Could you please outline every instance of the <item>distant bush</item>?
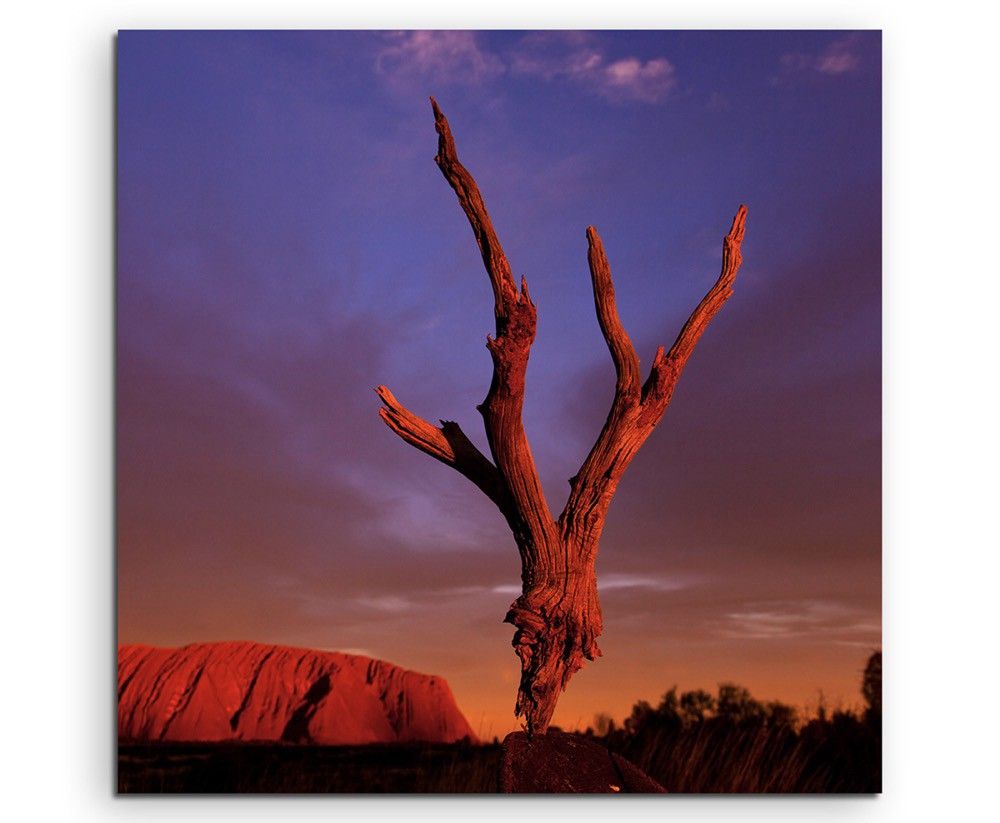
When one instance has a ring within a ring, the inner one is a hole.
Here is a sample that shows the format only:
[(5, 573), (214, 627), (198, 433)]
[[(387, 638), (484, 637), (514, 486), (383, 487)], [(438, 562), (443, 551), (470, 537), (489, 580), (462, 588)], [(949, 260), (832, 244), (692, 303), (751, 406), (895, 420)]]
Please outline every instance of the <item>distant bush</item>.
[(870, 656), (863, 674), (862, 693), (867, 706), (866, 715), (870, 722), (876, 722), (881, 723), (882, 705), (882, 654), (880, 650)]
[(764, 703), (755, 699), (747, 689), (733, 683), (721, 683), (715, 696), (701, 689), (677, 694), (676, 687), (667, 691), (656, 708), (646, 701), (637, 702), (620, 730), (604, 715), (597, 728), (587, 732), (647, 772), (670, 792), (685, 793), (829, 792), (850, 793), (881, 792), (881, 651), (870, 656), (861, 685), (867, 708), (862, 715), (840, 710), (828, 713), (824, 706), (815, 717), (803, 721), (793, 707), (776, 701)]

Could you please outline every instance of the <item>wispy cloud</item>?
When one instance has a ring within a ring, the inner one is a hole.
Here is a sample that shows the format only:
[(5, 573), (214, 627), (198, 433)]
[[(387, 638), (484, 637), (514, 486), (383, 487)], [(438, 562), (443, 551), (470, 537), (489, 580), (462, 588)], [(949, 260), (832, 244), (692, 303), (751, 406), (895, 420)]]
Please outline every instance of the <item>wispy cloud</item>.
[(611, 60), (605, 53), (597, 37), (589, 32), (538, 32), (524, 36), (509, 56), (512, 75), (536, 77), (550, 82), (561, 80), (577, 84), (614, 102), (633, 101), (652, 103), (661, 102), (675, 87), (677, 83), (675, 66), (663, 56), (644, 60), (633, 55)]
[(536, 32), (525, 35), (508, 51), (502, 53), (488, 49), (479, 33), (468, 31), (414, 31), (389, 34), (376, 56), (376, 72), (392, 85), (408, 85), (416, 81), (438, 85), (480, 85), (504, 75), (571, 84), (614, 103), (627, 102), (658, 103), (665, 99), (677, 84), (676, 69), (666, 57), (658, 56), (645, 59), (632, 55), (610, 57), (598, 36), (589, 32)]
[(730, 638), (767, 640), (811, 636), (826, 638), (833, 642), (870, 646), (878, 643), (880, 636), (880, 624), (855, 608), (838, 602), (804, 600), (756, 603), (749, 603), (743, 608), (727, 613), (719, 625), (719, 633)]
[(621, 573), (607, 573), (598, 577), (598, 588), (602, 591), (626, 589), (643, 589), (662, 592), (683, 590), (690, 587), (694, 582), (693, 578), (680, 576), (644, 575)]
[(492, 79), (505, 71), (504, 63), (498, 56), (481, 46), (477, 34), (471, 31), (412, 31), (387, 34), (385, 46), (379, 50), (376, 57), (376, 71), (390, 82), (431, 81), (437, 84), (474, 85)]
[(415, 606), (408, 598), (394, 595), (380, 595), (382, 596), (360, 597), (355, 601), (360, 605), (380, 611), (392, 613), (399, 613), (409, 611)]
[[(640, 589), (663, 592), (676, 591), (690, 587), (695, 581), (689, 577), (653, 575), (645, 575), (622, 573), (607, 573), (598, 575), (598, 589), (603, 592), (615, 590)], [(496, 594), (517, 595), (521, 594), (521, 585), (495, 585), (490, 590)]]
[(840, 75), (857, 71), (861, 67), (860, 38), (855, 32), (844, 37), (834, 40), (822, 52), (816, 53), (793, 52), (784, 54), (781, 58), (782, 71), (786, 74), (792, 74), (806, 72), (815, 72), (826, 75)]

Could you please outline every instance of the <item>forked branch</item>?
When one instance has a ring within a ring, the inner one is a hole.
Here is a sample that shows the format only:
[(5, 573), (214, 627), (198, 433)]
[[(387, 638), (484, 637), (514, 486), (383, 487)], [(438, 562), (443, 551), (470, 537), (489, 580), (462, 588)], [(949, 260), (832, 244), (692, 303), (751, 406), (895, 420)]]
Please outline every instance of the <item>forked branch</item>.
[(600, 328), (610, 351), (617, 375), (616, 400), (631, 401), (637, 400), (640, 392), (640, 362), (630, 338), (619, 318), (610, 268), (602, 242), (595, 227), (591, 226), (587, 228), (588, 250), (588, 262), (590, 270), (596, 311)]
[(503, 511), (510, 507), (502, 480), (496, 468), (467, 437), (456, 422), (441, 420), (441, 426), (437, 427), (405, 408), (386, 386), (377, 386), (376, 392), (384, 404), (379, 413), (383, 421), (406, 442), (463, 474), (478, 487)]
[[(472, 228), (491, 282), (495, 298), (495, 314), (498, 320), (508, 316), (511, 308), (519, 302), (518, 290), (508, 262), (493, 226), (480, 191), (473, 177), (459, 160), (454, 140), (448, 121), (432, 96), (431, 100), (435, 121), (435, 127), (439, 136), (438, 151), (435, 162), (455, 192)], [(497, 337), (503, 332), (498, 324)]]
[(462, 473), (494, 501), (510, 525), (522, 559), (522, 594), (512, 603), (505, 619), (517, 628), (512, 642), (522, 666), (515, 715), (524, 715), (529, 733), (546, 731), (560, 692), (583, 663), (600, 655), (597, 640), (603, 628), (594, 561), (609, 505), (621, 476), (666, 409), (679, 376), (703, 332), (729, 296), (740, 264), (747, 209), (741, 206), (724, 241), (722, 271), (716, 283), (690, 316), (668, 353), (659, 348), (646, 381), (642, 383), (639, 358), (618, 314), (610, 267), (600, 236), (592, 226), (587, 231), (589, 264), (597, 318), (616, 370), (615, 394), (606, 422), (579, 472), (571, 480), (570, 495), (558, 522), (552, 520), (522, 423), (526, 368), (538, 320), (523, 277), (518, 287), (475, 180), (459, 160), (448, 121), (431, 98), (439, 141), (436, 163), (455, 192), (474, 233), (494, 293), (495, 337), (486, 337), (494, 368), (488, 394), (480, 407), (493, 462), (483, 455), (453, 421), (434, 426), (403, 407), (386, 387), (378, 386), (382, 419), (401, 439)]
[(744, 236), (747, 209), (741, 205), (723, 242), (723, 263), (719, 278), (689, 317), (669, 352), (659, 347), (646, 383), (639, 387), (639, 361), (629, 337), (619, 320), (610, 269), (601, 240), (594, 226), (587, 229), (588, 255), (598, 320), (616, 369), (617, 379), (615, 394), (607, 420), (579, 472), (570, 480), (571, 492), (559, 521), (561, 534), (582, 534), (596, 547), (612, 497), (627, 466), (665, 412), (677, 381), (696, 344), (712, 319), (732, 293), (732, 287), (741, 263), (741, 244)]
[(536, 329), (536, 310), (528, 292), (526, 280), (522, 277), (519, 291), (476, 182), (459, 160), (449, 124), (435, 100), (431, 98), (439, 141), (436, 163), (455, 192), (474, 233), (495, 297), (496, 337), (486, 339), (493, 362), (493, 376), (486, 399), (478, 408), (483, 417), (488, 441), (496, 466), (502, 475), (528, 538), (536, 546), (541, 548), (554, 543), (554, 525), (534, 462), (522, 420), (526, 368)]
[(716, 282), (689, 317), (669, 351), (664, 355), (663, 346), (658, 349), (649, 375), (643, 389), (643, 403), (649, 403), (653, 412), (657, 412), (656, 421), (661, 417), (668, 404), (675, 385), (697, 343), (713, 318), (733, 293), (733, 285), (742, 262), (741, 248), (745, 233), (747, 210), (746, 205), (741, 205), (735, 215), (729, 232), (723, 240), (723, 258), (721, 272)]

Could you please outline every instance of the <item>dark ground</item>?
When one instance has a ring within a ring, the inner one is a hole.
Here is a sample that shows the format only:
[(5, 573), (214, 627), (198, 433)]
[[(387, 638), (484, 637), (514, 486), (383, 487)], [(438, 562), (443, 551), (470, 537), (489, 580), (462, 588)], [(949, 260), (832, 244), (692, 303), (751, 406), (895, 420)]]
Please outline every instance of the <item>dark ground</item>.
[(205, 794), (252, 793), (497, 793), (501, 752), (500, 745), (434, 744), (393, 744), (362, 746), (322, 746), (270, 744), (242, 744), (120, 743), (118, 761), (118, 792), (124, 794), (157, 793)]
[[(123, 743), (119, 745), (118, 790), (120, 794), (240, 794), (499, 793), (503, 750), (499, 744), (387, 744), (364, 746), (322, 746), (264, 743)], [(797, 733), (785, 729), (706, 722), (687, 728), (654, 727), (624, 738), (613, 732), (607, 737), (565, 735), (565, 737), (609, 749), (639, 767), (671, 793), (873, 793), (881, 791), (879, 739), (853, 718), (836, 718), (831, 722), (811, 725)], [(564, 767), (566, 780), (557, 782), (533, 769), (521, 791), (597, 791), (585, 786), (585, 763)], [(621, 780), (608, 778), (625, 793), (644, 790)]]

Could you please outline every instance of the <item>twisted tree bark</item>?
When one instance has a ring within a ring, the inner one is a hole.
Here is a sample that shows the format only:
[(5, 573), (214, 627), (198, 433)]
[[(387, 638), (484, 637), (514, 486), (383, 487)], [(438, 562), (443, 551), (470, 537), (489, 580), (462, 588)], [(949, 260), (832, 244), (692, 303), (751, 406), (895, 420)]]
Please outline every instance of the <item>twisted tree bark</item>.
[(455, 192), (473, 230), (494, 293), (495, 335), (486, 339), (493, 363), (492, 381), (484, 402), (479, 406), (493, 461), (483, 455), (454, 422), (442, 421), (439, 428), (408, 411), (384, 385), (375, 389), (384, 404), (379, 414), (389, 427), (407, 442), (465, 475), (495, 503), (512, 531), (522, 562), (522, 590), (504, 619), (516, 627), (512, 643), (521, 662), (521, 677), (514, 714), (525, 718), (528, 733), (545, 733), (560, 694), (574, 673), (601, 654), (596, 640), (603, 630), (595, 568), (599, 542), (610, 503), (624, 470), (664, 414), (678, 379), (699, 338), (730, 295), (740, 265), (747, 210), (741, 205), (723, 242), (722, 271), (717, 281), (692, 313), (669, 351), (658, 348), (647, 379), (642, 382), (639, 358), (618, 316), (610, 267), (596, 228), (587, 228), (588, 259), (598, 321), (611, 354), (617, 376), (615, 396), (607, 420), (579, 472), (570, 481), (570, 495), (558, 520), (549, 511), (522, 422), (526, 369), (538, 317), (523, 276), (518, 288), (474, 178), (459, 161), (448, 121), (431, 98), (439, 144), (436, 163)]

